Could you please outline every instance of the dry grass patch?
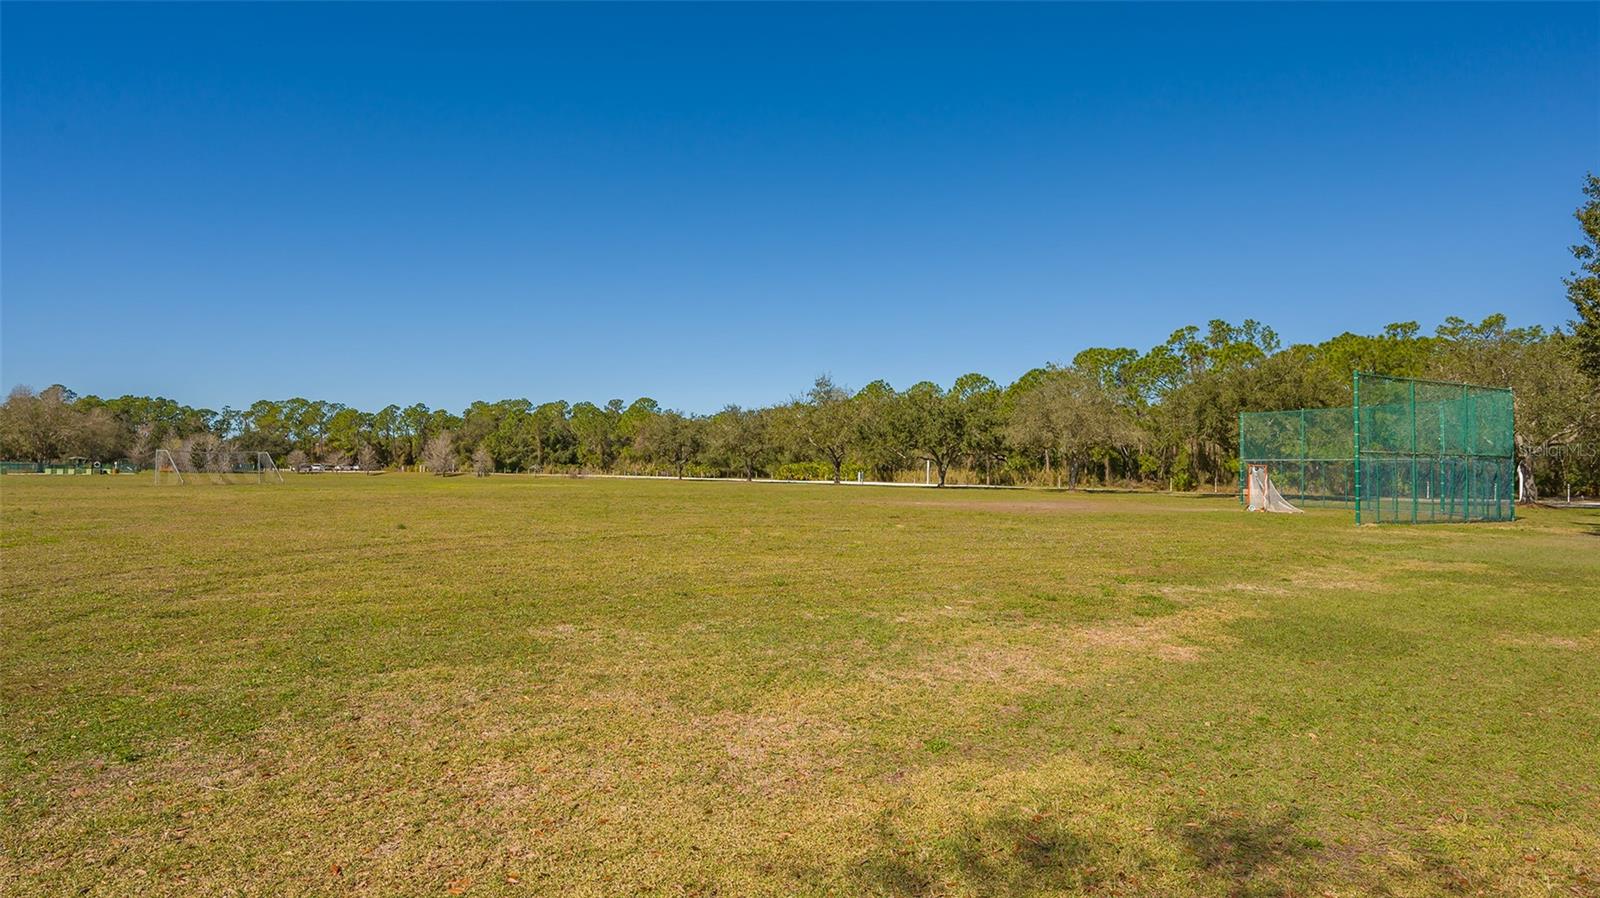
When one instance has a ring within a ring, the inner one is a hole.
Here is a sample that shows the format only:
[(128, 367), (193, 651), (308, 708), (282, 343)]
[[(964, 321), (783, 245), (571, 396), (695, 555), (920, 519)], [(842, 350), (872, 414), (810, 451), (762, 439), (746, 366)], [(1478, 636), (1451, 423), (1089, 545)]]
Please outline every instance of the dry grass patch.
[(1508, 645), (1547, 648), (1579, 652), (1589, 652), (1600, 651), (1600, 631), (1586, 635), (1578, 636), (1544, 635), (1528, 635), (1504, 636), (1500, 638), (1501, 642)]

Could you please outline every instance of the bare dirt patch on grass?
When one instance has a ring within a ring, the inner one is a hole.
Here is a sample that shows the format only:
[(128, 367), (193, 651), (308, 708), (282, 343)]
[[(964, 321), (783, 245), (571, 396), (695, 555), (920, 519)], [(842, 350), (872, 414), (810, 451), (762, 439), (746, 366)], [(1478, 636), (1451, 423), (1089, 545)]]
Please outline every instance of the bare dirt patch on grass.
[(1543, 648), (1550, 648), (1567, 651), (1589, 652), (1600, 651), (1600, 631), (1586, 635), (1576, 636), (1544, 635), (1519, 635), (1502, 637), (1500, 641), (1508, 645)]
[(1285, 596), (1296, 592), (1287, 584), (1275, 584), (1250, 581), (1236, 581), (1209, 585), (1173, 584), (1161, 584), (1151, 588), (1168, 598), (1208, 597), (1233, 594), (1256, 594), (1270, 596)]
[(1057, 514), (1074, 513), (1087, 515), (1098, 514), (1132, 514), (1213, 513), (1232, 509), (1219, 504), (1209, 505), (1202, 503), (1158, 505), (1135, 502), (1121, 502), (1113, 498), (996, 499), (982, 497), (966, 501), (934, 499), (890, 500), (878, 499), (873, 504), (898, 507), (954, 509), (971, 512), (984, 512), (1008, 514)]
[(1241, 611), (1215, 606), (1201, 606), (1184, 609), (1163, 617), (1076, 628), (1061, 635), (1060, 644), (1064, 650), (1076, 649), (1081, 652), (1111, 651), (1140, 655), (1149, 654), (1169, 661), (1192, 661), (1202, 656), (1205, 644), (1216, 644), (1227, 640), (1222, 628), (1244, 615)]
[(1461, 561), (1443, 561), (1427, 559), (1406, 559), (1392, 565), (1395, 569), (1411, 571), (1451, 573), (1483, 573), (1493, 570), (1492, 566), (1484, 562)]
[(832, 769), (854, 736), (854, 731), (844, 722), (794, 710), (769, 709), (755, 712), (724, 712), (693, 720), (684, 733), (722, 747), (726, 758), (724, 772), (738, 781), (742, 788), (764, 790), (779, 786), (790, 786), (815, 779)]
[(1206, 607), (1185, 609), (1162, 617), (1071, 626), (1031, 622), (1009, 627), (991, 624), (975, 625), (962, 634), (960, 642), (930, 653), (914, 666), (874, 671), (875, 677), (887, 682), (909, 682), (932, 686), (957, 682), (991, 686), (1018, 692), (1034, 690), (1042, 686), (1061, 686), (1108, 666), (1120, 666), (1151, 658), (1175, 664), (1200, 660), (1209, 647), (1227, 642), (1223, 627), (1243, 613), (1227, 609)]

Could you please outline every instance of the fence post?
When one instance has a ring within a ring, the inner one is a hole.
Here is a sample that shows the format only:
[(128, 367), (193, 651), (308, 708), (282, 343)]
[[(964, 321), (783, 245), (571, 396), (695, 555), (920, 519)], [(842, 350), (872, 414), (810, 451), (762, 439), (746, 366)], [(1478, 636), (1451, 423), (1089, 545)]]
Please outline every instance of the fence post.
[(1306, 409), (1302, 408), (1299, 415), (1300, 421), (1300, 501), (1304, 506), (1306, 493), (1306, 469), (1308, 450), (1305, 419)]
[(1468, 454), (1471, 430), (1472, 406), (1467, 388), (1464, 384), (1461, 389), (1463, 410), (1462, 421), (1462, 448), (1467, 477), (1466, 499), (1464, 508), (1466, 521), (1471, 521), (1474, 513), (1473, 503), (1475, 496), (1475, 466), (1472, 459)]
[[(1515, 420), (1515, 399), (1513, 394), (1511, 398), (1509, 413), (1511, 418), (1510, 427), (1513, 436), (1511, 445), (1513, 472), (1520, 477), (1520, 469), (1516, 455)], [(1509, 521), (1516, 521), (1516, 502), (1522, 498), (1520, 491), (1513, 495), (1510, 505)], [(1567, 488), (1569, 505), (1570, 503), (1570, 483)], [(1530, 474), (1532, 473), (1530, 463)]]
[(1358, 525), (1362, 523), (1361, 435), (1360, 392), (1360, 372), (1356, 370), (1353, 374), (1353, 473), (1356, 510), (1355, 521)]
[(1239, 503), (1242, 507), (1246, 501), (1244, 497), (1246, 469), (1245, 464), (1245, 448), (1243, 426), (1244, 411), (1238, 413), (1238, 481), (1236, 485)]
[(1416, 490), (1417, 482), (1417, 437), (1416, 400), (1415, 396), (1416, 388), (1416, 382), (1412, 380), (1409, 384), (1410, 414), (1412, 427), (1411, 452), (1411, 481), (1410, 488), (1412, 500), (1412, 509), (1411, 520), (1413, 524), (1417, 523), (1419, 504)]

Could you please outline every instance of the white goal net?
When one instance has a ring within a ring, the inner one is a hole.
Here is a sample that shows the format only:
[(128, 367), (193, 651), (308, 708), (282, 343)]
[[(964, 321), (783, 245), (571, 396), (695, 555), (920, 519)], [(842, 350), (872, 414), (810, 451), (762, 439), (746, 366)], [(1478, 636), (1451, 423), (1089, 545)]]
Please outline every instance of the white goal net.
[(231, 449), (227, 444), (185, 441), (183, 445), (156, 450), (153, 468), (155, 482), (180, 484), (197, 483), (283, 483), (283, 477), (268, 452)]
[(1283, 513), (1301, 513), (1301, 509), (1297, 508), (1285, 500), (1274, 485), (1269, 475), (1268, 466), (1264, 464), (1250, 464), (1248, 468), (1247, 493), (1247, 510)]

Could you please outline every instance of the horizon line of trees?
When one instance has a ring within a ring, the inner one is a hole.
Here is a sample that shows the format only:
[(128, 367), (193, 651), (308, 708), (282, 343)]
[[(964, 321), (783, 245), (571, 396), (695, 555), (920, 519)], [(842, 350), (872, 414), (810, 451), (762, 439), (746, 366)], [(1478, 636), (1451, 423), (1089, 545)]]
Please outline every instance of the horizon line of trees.
[(755, 478), (910, 480), (930, 474), (937, 483), (1154, 486), (1177, 490), (1231, 487), (1237, 475), (1237, 415), (1242, 411), (1348, 406), (1353, 370), (1511, 387), (1516, 394), (1516, 453), (1533, 497), (1571, 487), (1582, 494), (1600, 492), (1600, 380), (1585, 373), (1582, 344), (1572, 328), (1509, 327), (1503, 314), (1475, 323), (1451, 317), (1426, 336), (1415, 321), (1391, 324), (1379, 335), (1343, 334), (1321, 343), (1282, 347), (1273, 329), (1251, 320), (1184, 327), (1145, 353), (1126, 348), (1086, 348), (1068, 364), (1037, 367), (1004, 387), (980, 373), (964, 374), (947, 387), (925, 381), (900, 390), (880, 379), (853, 391), (821, 375), (802, 396), (762, 408), (727, 407), (707, 416), (666, 409), (650, 398), (593, 402), (476, 401), (459, 414), (418, 404), (368, 411), (316, 399), (260, 400), (243, 409), (196, 409), (162, 397), (77, 395), (59, 384), (37, 393), (19, 386), (0, 407), (0, 448), (8, 458), (45, 460), (75, 456), (149, 464), (158, 448), (169, 449), (182, 463), (222, 448), (269, 453), (286, 468), (314, 463), (454, 472), (608, 472)]
[(260, 400), (243, 409), (196, 409), (162, 397), (77, 395), (59, 384), (38, 392), (18, 386), (0, 406), (0, 456), (43, 461), (74, 456), (146, 464), (164, 447), (182, 462), (222, 448), (269, 452), (279, 464), (358, 464), (362, 467), (420, 467), (434, 472), (579, 471), (842, 480), (859, 472), (875, 480), (919, 479), (926, 470), (945, 483), (1161, 486), (1178, 491), (1233, 483), (1237, 473), (1237, 415), (1245, 411), (1348, 406), (1352, 371), (1509, 387), (1515, 392), (1515, 454), (1530, 498), (1566, 487), (1588, 494), (1600, 493), (1600, 180), (1591, 174), (1584, 183), (1585, 202), (1575, 213), (1584, 237), (1570, 249), (1579, 267), (1563, 284), (1578, 316), (1570, 325), (1513, 327), (1498, 313), (1475, 323), (1451, 316), (1426, 336), (1416, 321), (1391, 324), (1376, 336), (1344, 333), (1323, 342), (1283, 347), (1273, 329), (1253, 320), (1181, 327), (1145, 353), (1127, 347), (1085, 349), (1067, 363), (1035, 368), (1005, 387), (979, 373), (965, 374), (946, 387), (926, 380), (901, 390), (880, 379), (853, 391), (823, 375), (800, 397), (762, 408), (727, 407), (706, 416), (663, 408), (651, 398), (603, 403), (514, 399), (473, 403), (459, 414), (418, 404), (367, 411), (319, 399)]

